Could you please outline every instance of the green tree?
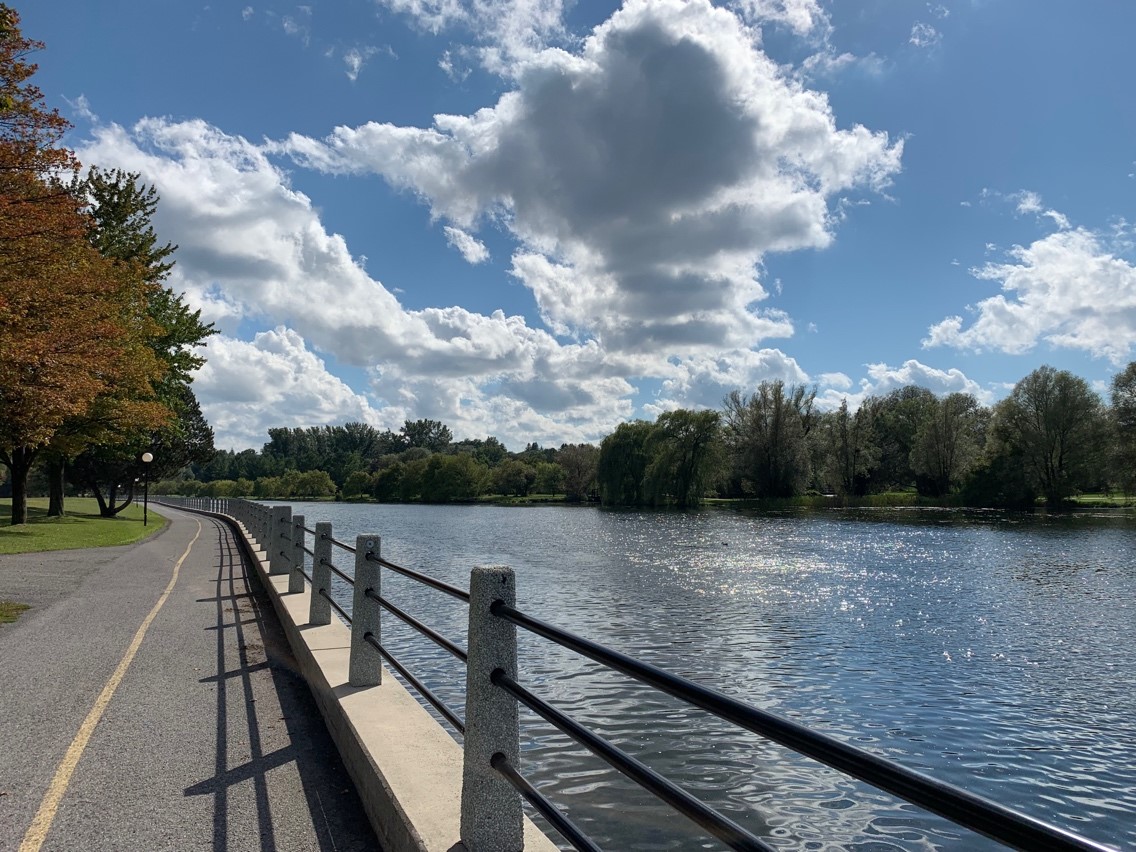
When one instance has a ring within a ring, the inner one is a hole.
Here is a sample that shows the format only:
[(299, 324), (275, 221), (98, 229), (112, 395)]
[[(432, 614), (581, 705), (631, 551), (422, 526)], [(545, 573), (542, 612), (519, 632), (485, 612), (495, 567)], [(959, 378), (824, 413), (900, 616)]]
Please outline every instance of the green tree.
[(1019, 381), (1007, 398), (996, 405), (991, 429), (997, 450), (1020, 458), (1029, 483), (1052, 505), (1059, 504), (1098, 476), (1106, 421), (1101, 400), (1084, 380), (1070, 373), (1044, 365)]
[(735, 389), (724, 401), (724, 436), (733, 471), (733, 477), (741, 493), (763, 497), (790, 497), (803, 490), (810, 477), (810, 461), (807, 438), (816, 420), (814, 408), (816, 389), (809, 389), (802, 385), (786, 385), (782, 380), (762, 381), (753, 395), (745, 396)]
[[(870, 418), (874, 441), (879, 450), (876, 465), (868, 471), (870, 491), (877, 492), (906, 489), (917, 483), (917, 474), (912, 465), (912, 454), (916, 444), (916, 436), (921, 425), (935, 407), (936, 398), (930, 390), (912, 384), (892, 391), (883, 397), (870, 397), (861, 404), (858, 414)], [(924, 486), (921, 491), (929, 490)]]
[(492, 486), (496, 493), (506, 495), (527, 496), (530, 492), (536, 479), (536, 471), (534, 467), (516, 458), (510, 458), (498, 465), (492, 472)]
[[(212, 435), (190, 388), (194, 372), (205, 362), (197, 350), (215, 330), (185, 304), (183, 296), (162, 285), (173, 264), (169, 259), (177, 247), (171, 244), (160, 245), (152, 224), (159, 198), (154, 187), (140, 184), (140, 175), (119, 170), (108, 173), (93, 167), (84, 180), (73, 182), (71, 190), (87, 212), (87, 241), (125, 275), (136, 275), (144, 282), (145, 344), (160, 366), (148, 383), (128, 385), (133, 391), (109, 393), (86, 415), (71, 419), (56, 446), (55, 460), (60, 461), (85, 444), (87, 448), (74, 462), (73, 477), (96, 494), (102, 515), (114, 515), (131, 502), (132, 491), (124, 503), (116, 504), (117, 485), (124, 480), (132, 482), (141, 453), (149, 449), (163, 469), (171, 472), (187, 464), (205, 462), (213, 452)], [(155, 417), (138, 416), (157, 404), (169, 414), (160, 425), (153, 423)], [(53, 504), (62, 512), (61, 476), (53, 475)], [(138, 358), (132, 352), (122, 362)], [(108, 415), (115, 423), (107, 429)]]
[(818, 420), (815, 440), (820, 447), (819, 457), (823, 460), (826, 490), (830, 490), (844, 497), (864, 495), (867, 491), (870, 473), (879, 464), (879, 449), (874, 440), (875, 436), (870, 416), (867, 411), (859, 410), (852, 414), (845, 398), (837, 410), (825, 413)]
[(557, 462), (565, 472), (564, 486), (567, 500), (571, 502), (581, 502), (591, 498), (595, 488), (596, 474), (599, 455), (599, 449), (591, 444), (563, 444), (557, 454)]
[(1117, 480), (1126, 493), (1133, 493), (1136, 489), (1136, 361), (1128, 364), (1126, 368), (1114, 376), (1111, 383), (1111, 415), (1113, 423), (1116, 446), (1114, 470)]
[(565, 472), (559, 463), (551, 462), (538, 462), (535, 467), (536, 476), (532, 487), (535, 492), (541, 494), (558, 494), (563, 491), (565, 479)]
[(645, 476), (650, 460), (649, 441), (655, 425), (644, 421), (634, 421), (620, 424), (613, 433), (604, 438), (600, 446), (596, 472), (596, 481), (603, 505), (633, 506), (646, 504)]
[(414, 421), (406, 420), (401, 430), (407, 446), (424, 448), (437, 453), (447, 448), (452, 440), (452, 434), (449, 428), (439, 421), (424, 419)]
[(434, 454), (427, 460), (423, 475), (421, 493), (422, 499), (427, 502), (466, 502), (474, 500), (481, 494), (488, 472), (487, 468), (468, 454), (461, 453), (453, 455)]
[(660, 415), (650, 436), (647, 449), (650, 460), (645, 476), (649, 492), (656, 503), (662, 502), (665, 497), (670, 497), (680, 509), (699, 505), (709, 488), (720, 476), (723, 456), (720, 432), (720, 414), (715, 411), (693, 411), (680, 409)]
[(915, 433), (911, 455), (911, 465), (916, 475), (920, 493), (936, 496), (951, 494), (962, 483), (981, 456), (985, 443), (985, 436), (988, 414), (971, 394), (953, 393), (942, 399), (934, 399), (929, 403)]

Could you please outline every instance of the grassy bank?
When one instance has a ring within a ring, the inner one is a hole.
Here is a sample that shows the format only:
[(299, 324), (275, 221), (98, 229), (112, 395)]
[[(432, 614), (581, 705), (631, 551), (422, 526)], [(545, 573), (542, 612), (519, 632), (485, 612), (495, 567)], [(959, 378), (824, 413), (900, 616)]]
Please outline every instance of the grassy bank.
[(0, 624), (5, 624), (14, 622), (22, 612), (28, 609), (28, 605), (5, 600), (0, 600)]
[(121, 545), (131, 543), (159, 531), (167, 522), (150, 507), (148, 526), (143, 526), (143, 507), (134, 503), (113, 519), (99, 517), (97, 501), (93, 498), (67, 498), (65, 506), (67, 514), (62, 518), (47, 518), (47, 498), (31, 498), (29, 504), (27, 525), (8, 526), (12, 501), (0, 498), (0, 554), (7, 554)]

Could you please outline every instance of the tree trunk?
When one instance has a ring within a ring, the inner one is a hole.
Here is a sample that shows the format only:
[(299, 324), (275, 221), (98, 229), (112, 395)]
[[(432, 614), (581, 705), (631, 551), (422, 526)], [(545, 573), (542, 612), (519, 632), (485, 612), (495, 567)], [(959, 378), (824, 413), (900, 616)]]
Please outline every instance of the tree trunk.
[(10, 468), (12, 484), (11, 525), (27, 524), (27, 478), (37, 451), (24, 447), (18, 447), (13, 449), (10, 456), (11, 462)]
[(47, 477), (49, 485), (49, 498), (48, 517), (61, 517), (65, 514), (64, 509), (64, 483), (65, 459), (61, 456), (52, 455), (46, 460)]

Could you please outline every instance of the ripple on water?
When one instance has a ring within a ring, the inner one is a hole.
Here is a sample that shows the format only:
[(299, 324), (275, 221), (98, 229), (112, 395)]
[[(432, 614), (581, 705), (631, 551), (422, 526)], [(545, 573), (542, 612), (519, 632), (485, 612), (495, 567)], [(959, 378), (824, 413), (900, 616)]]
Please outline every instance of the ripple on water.
[[(743, 512), (613, 513), (556, 507), (529, 510), (474, 507), (347, 506), (320, 504), (308, 508), (309, 517), (331, 517), (338, 538), (378, 531), (388, 558), (464, 587), (472, 564), (508, 562), (516, 568), (519, 608), (724, 692), (1042, 818), (1123, 848), (1136, 847), (1136, 553), (1136, 524), (1115, 517), (1024, 519), (992, 514), (869, 512), (763, 515)], [(781, 849), (964, 850), (998, 848), (939, 819), (522, 632), (521, 680), (543, 697)], [(722, 847), (540, 719), (521, 711), (524, 773), (606, 848), (625, 850), (717, 849)], [(383, 636), (442, 699), (462, 709), (464, 678), (460, 665), (427, 642), (387, 618)], [(384, 595), (461, 644), (465, 642), (465, 610), (447, 597), (384, 573)], [(337, 585), (336, 598), (349, 605), (349, 592)]]

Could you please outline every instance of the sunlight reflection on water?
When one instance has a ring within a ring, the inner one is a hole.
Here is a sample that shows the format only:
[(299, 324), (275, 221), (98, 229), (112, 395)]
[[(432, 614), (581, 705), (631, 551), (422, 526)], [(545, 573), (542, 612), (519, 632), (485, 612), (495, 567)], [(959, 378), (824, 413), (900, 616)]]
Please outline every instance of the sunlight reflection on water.
[[(379, 531), (386, 557), (464, 587), (474, 564), (509, 564), (516, 568), (519, 608), (614, 648), (1041, 818), (1121, 846), (1136, 846), (1136, 532), (1132, 517), (1031, 518), (889, 511), (806, 514), (603, 512), (585, 508), (370, 506), (314, 504), (298, 511), (333, 522), (337, 539)], [(997, 848), (915, 809), (521, 631), (521, 676), (532, 690), (780, 848), (886, 850)], [(714, 849), (722, 847), (546, 724), (523, 713), (524, 772), (603, 846), (619, 850)], [(393, 619), (384, 619), (384, 642), (452, 706), (462, 709), (462, 666)], [(465, 611), (457, 602), (386, 572), (383, 594), (464, 645)]]

